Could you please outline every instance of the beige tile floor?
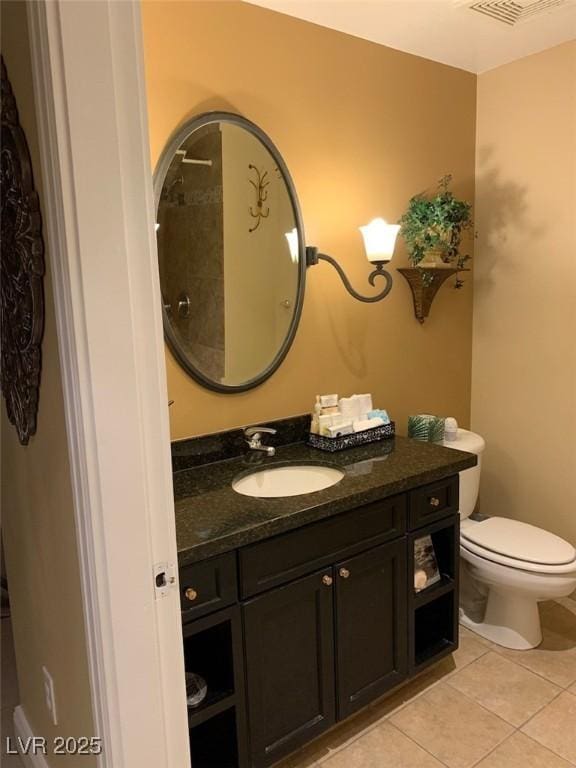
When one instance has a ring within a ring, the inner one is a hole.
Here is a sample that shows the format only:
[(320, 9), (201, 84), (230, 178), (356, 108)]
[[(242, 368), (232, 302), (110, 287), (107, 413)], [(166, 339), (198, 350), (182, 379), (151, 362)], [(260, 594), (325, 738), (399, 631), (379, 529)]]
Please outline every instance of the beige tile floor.
[[(461, 647), (453, 655), (280, 764), (278, 768), (379, 768), (557, 768), (576, 768), (576, 592), (573, 597), (541, 605), (544, 641), (539, 648), (529, 652), (514, 652), (498, 647), (461, 627)], [(0, 751), (2, 768), (23, 768), (18, 757), (4, 755), (5, 737), (12, 734), (12, 711), (19, 701), (10, 620), (2, 619), (1, 645), (2, 745)]]
[(461, 646), (457, 652), (406, 685), (281, 763), (276, 768), (438, 768), (576, 768), (576, 596), (575, 592), (571, 598), (541, 604), (544, 643), (537, 649), (525, 652), (515, 652), (497, 646), (461, 627)]

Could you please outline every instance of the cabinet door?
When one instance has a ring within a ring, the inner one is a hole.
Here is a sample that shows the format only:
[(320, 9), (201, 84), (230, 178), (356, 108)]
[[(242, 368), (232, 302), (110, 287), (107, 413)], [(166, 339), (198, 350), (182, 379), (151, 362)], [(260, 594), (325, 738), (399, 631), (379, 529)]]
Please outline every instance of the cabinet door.
[(327, 569), (267, 593), (243, 605), (250, 743), (253, 767), (260, 768), (269, 765), (321, 733), (335, 722), (333, 593), (333, 569)]
[(407, 676), (407, 586), (406, 541), (402, 539), (370, 550), (363, 554), (337, 564), (335, 570), (338, 719), (344, 718), (402, 681)]

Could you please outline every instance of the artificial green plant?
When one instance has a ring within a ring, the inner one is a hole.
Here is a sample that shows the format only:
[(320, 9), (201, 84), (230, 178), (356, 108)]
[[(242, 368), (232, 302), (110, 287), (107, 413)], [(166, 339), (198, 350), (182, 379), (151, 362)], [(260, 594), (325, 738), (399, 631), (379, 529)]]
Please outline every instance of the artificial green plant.
[[(401, 228), (400, 232), (406, 243), (409, 257), (413, 266), (417, 267), (429, 251), (440, 251), (443, 262), (460, 270), (464, 268), (471, 255), (459, 253), (463, 235), (468, 230), (474, 229), (470, 203), (456, 198), (449, 188), (453, 176), (446, 174), (438, 183), (436, 194), (429, 196), (425, 192), (411, 197), (406, 211), (399, 221)], [(463, 282), (457, 278), (456, 287), (460, 287)]]

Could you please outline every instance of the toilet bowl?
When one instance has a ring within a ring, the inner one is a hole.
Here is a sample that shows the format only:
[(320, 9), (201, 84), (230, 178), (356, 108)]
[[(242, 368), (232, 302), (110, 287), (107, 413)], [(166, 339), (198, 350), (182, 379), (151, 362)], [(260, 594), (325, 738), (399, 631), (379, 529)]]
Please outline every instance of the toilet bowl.
[[(444, 442), (444, 446), (477, 453), (479, 465), (460, 473), (460, 501), (461, 533), (460, 542), (462, 595), (476, 595), (476, 600), (462, 599), (460, 609), (460, 623), (491, 641), (508, 648), (524, 650), (536, 647), (542, 639), (538, 602), (570, 595), (576, 588), (576, 551), (570, 543), (540, 528), (518, 521), (500, 517), (492, 517), (479, 521), (469, 519), (477, 501), (484, 441), (479, 435), (459, 429), (456, 441)], [(478, 597), (483, 601), (481, 616), (477, 613)]]

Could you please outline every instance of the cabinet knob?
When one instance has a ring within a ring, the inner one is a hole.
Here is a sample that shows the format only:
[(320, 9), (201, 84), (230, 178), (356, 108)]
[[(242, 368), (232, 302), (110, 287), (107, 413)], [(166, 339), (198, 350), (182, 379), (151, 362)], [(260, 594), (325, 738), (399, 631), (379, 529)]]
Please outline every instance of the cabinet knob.
[(339, 574), (341, 578), (348, 579), (350, 576), (350, 572), (346, 567), (345, 569), (344, 567), (339, 569)]
[(185, 595), (186, 599), (190, 601), (194, 601), (197, 599), (198, 595), (197, 591), (191, 587), (190, 587), (185, 590)]
[(440, 505), (440, 500), (436, 497), (431, 497), (430, 500), (430, 506), (437, 507)]
[(328, 575), (324, 575), (322, 578), (322, 580), (323, 584), (327, 586), (331, 586), (333, 582), (333, 578), (332, 577)]

